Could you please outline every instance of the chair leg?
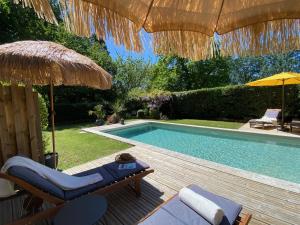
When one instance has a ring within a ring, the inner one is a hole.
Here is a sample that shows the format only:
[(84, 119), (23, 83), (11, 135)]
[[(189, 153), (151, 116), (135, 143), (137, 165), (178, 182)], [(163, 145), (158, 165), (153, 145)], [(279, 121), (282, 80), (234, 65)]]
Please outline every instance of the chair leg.
[(134, 180), (134, 190), (136, 194), (137, 197), (141, 196), (141, 180), (143, 179), (138, 178)]
[(32, 215), (40, 211), (41, 211), (42, 206), (43, 204), (43, 200), (40, 198), (36, 197), (32, 195), (29, 195), (29, 196), (25, 198), (23, 205), (23, 210), (25, 210), (27, 216), (28, 215)]

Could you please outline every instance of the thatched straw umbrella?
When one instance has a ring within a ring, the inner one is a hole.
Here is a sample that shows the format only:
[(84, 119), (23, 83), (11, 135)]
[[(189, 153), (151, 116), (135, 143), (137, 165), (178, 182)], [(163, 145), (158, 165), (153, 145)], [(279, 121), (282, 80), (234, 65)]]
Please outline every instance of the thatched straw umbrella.
[(15, 83), (20, 83), (38, 85), (50, 85), (50, 93), (52, 136), (52, 141), (53, 151), (55, 155), (54, 114), (53, 89), (54, 85), (72, 85), (86, 86), (101, 89), (107, 89), (111, 88), (112, 79), (111, 75), (90, 59), (76, 52), (56, 43), (44, 41), (21, 41), (12, 43), (0, 45), (0, 81), (5, 81)]
[[(127, 49), (139, 51), (143, 49), (140, 33), (142, 28), (153, 35), (153, 47), (156, 53), (169, 54), (176, 54), (194, 59), (202, 59), (212, 56), (211, 45), (213, 47), (214, 35), (219, 34), (217, 40), (221, 40), (221, 54), (226, 55), (245, 55), (252, 54), (257, 55), (294, 50), (300, 48), (300, 7), (299, 0), (217, 0), (184, 0), (178, 1), (168, 0), (67, 0), (61, 0), (62, 12), (68, 28), (78, 34), (88, 36), (95, 32), (98, 37), (104, 40), (110, 35), (117, 44), (123, 44)], [(45, 7), (44, 14), (51, 15)], [(42, 0), (33, 0), (30, 2), (37, 2)]]

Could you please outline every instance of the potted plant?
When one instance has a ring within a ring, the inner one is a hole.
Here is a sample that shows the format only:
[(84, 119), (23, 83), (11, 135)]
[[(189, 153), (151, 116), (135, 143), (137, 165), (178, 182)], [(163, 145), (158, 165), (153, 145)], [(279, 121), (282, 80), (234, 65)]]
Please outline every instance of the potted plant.
[(121, 115), (125, 110), (123, 102), (122, 102), (119, 100), (118, 100), (112, 105), (112, 109), (113, 113), (109, 118), (109, 122), (113, 124), (116, 123), (120, 122), (120, 121), (122, 118), (124, 123), (124, 120)]
[(103, 106), (101, 104), (97, 104), (99, 105), (96, 105), (93, 109), (88, 112), (90, 116), (96, 116), (96, 120), (95, 122), (97, 126), (99, 126), (104, 125), (105, 121), (104, 122), (105, 113), (103, 109)]
[[(56, 166), (57, 168), (58, 162), (58, 154), (56, 151), (55, 155), (53, 152), (47, 151), (46, 151), (44, 155), (45, 161), (45, 165), (48, 167), (55, 169), (55, 164)], [(57, 163), (54, 163), (55, 162)]]

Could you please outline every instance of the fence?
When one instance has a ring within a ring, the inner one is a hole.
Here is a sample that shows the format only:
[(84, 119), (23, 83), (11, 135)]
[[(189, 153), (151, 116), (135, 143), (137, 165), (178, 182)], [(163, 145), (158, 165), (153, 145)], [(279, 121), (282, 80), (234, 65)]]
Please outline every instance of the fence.
[(42, 149), (42, 134), (40, 122), (40, 118), (38, 98), (38, 93), (33, 91), (31, 86), (22, 87), (17, 85), (7, 86), (0, 85), (0, 167), (10, 157), (18, 154), (27, 156), (36, 161), (42, 162), (44, 161)]

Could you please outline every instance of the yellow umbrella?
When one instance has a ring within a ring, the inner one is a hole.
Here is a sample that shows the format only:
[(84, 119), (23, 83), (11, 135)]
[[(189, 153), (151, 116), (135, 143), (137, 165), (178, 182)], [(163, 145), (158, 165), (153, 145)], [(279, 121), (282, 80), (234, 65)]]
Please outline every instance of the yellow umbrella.
[(282, 87), (282, 118), (281, 129), (283, 129), (284, 119), (284, 87), (285, 85), (300, 84), (300, 75), (299, 73), (289, 72), (283, 72), (278, 74), (265, 78), (251, 82), (250, 82), (245, 85), (252, 86), (277, 86), (281, 85)]

